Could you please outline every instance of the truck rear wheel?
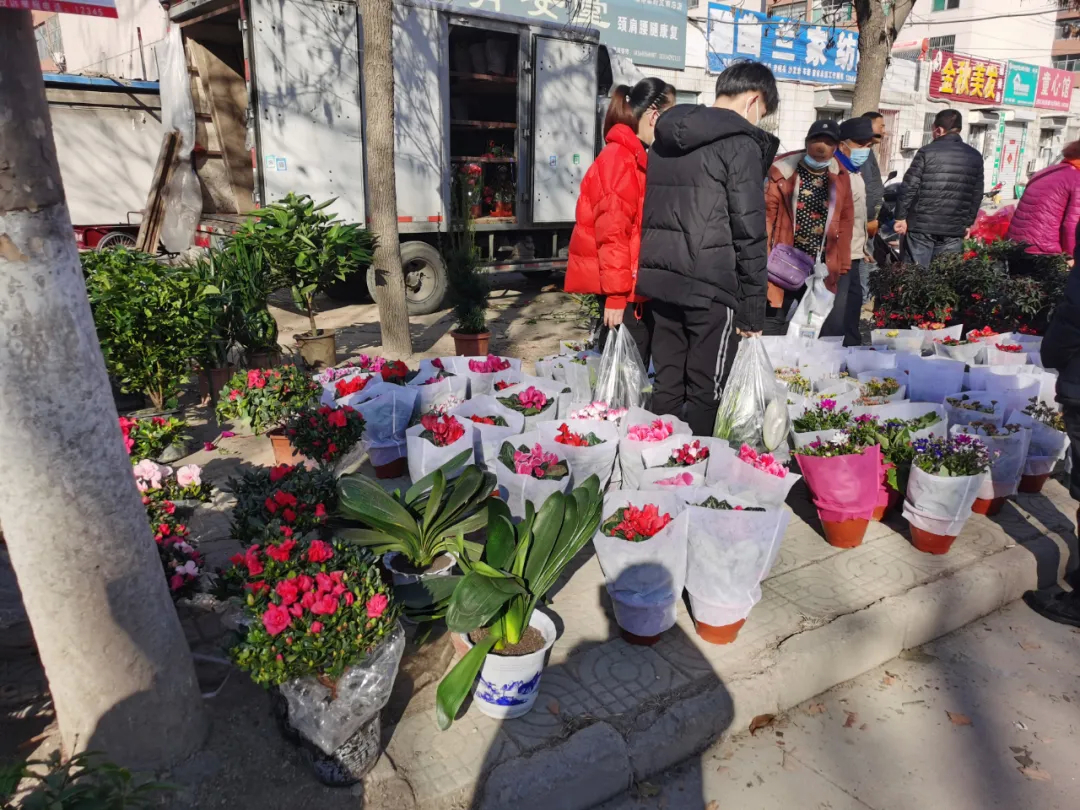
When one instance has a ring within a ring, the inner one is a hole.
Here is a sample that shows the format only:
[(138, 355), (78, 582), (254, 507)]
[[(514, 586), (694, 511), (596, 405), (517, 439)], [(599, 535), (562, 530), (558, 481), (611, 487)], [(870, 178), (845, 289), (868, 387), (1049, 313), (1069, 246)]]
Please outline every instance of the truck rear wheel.
[[(401, 243), (400, 252), (405, 282), (408, 311), (410, 315), (420, 315), (433, 313), (442, 308), (448, 287), (446, 268), (442, 258), (437, 249), (427, 243), (415, 241)], [(367, 282), (369, 292), (374, 300), (376, 284), (375, 267), (368, 269)]]

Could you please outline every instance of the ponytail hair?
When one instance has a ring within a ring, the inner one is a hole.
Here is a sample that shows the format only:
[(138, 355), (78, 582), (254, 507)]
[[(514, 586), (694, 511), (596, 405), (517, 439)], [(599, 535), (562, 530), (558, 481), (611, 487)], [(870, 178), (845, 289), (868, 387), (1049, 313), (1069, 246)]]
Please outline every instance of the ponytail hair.
[(632, 88), (626, 85), (618, 85), (613, 88), (603, 127), (605, 137), (612, 127), (621, 123), (636, 132), (641, 118), (647, 111), (654, 108), (661, 111), (673, 105), (675, 101), (675, 88), (658, 78), (650, 77), (639, 82)]

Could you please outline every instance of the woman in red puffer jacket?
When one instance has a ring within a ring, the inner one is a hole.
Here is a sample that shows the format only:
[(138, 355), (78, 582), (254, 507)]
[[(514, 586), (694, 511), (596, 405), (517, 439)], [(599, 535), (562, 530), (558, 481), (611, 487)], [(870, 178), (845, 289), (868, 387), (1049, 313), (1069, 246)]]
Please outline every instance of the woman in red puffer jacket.
[(1044, 169), (1031, 177), (1012, 217), (1006, 239), (1027, 244), (1026, 253), (1051, 254), (1066, 253), (1071, 257), (1076, 247), (1077, 228), (1080, 223), (1080, 142), (1072, 142), (1065, 147), (1062, 162)]
[(660, 114), (675, 103), (675, 89), (658, 78), (646, 78), (631, 88), (622, 84), (614, 88), (604, 123), (606, 145), (584, 176), (576, 211), (576, 224), (570, 240), (565, 292), (604, 295), (604, 326), (610, 330), (625, 322), (645, 363), (649, 363), (651, 329), (643, 298), (634, 295), (641, 235), (641, 217), (645, 193), (647, 149), (653, 140), (656, 121)]

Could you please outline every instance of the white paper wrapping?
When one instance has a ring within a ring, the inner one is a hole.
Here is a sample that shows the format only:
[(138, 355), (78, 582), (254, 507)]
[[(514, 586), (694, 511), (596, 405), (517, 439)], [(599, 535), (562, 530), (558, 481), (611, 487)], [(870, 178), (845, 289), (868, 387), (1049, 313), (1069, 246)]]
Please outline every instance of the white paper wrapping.
[(910, 330), (914, 333), (922, 332), (923, 337), (923, 349), (933, 350), (935, 341), (950, 338), (960, 340), (963, 333), (963, 324), (959, 324), (938, 330), (924, 330), (916, 329)]
[[(957, 425), (966, 425), (975, 422), (989, 422), (999, 427), (1003, 425), (1007, 410), (1004, 404), (997, 395), (986, 391), (969, 391), (962, 393), (954, 393), (947, 396), (944, 404), (950, 429)], [(984, 407), (993, 407), (993, 413), (984, 413), (980, 411), (968, 409), (950, 404), (948, 400), (952, 398), (959, 399), (967, 396), (967, 404), (977, 403)]]
[(470, 454), (463, 464), (448, 473), (447, 478), (457, 477), (465, 466), (474, 463), (474, 431), (472, 421), (458, 419), (464, 429), (464, 435), (451, 445), (440, 447), (420, 435), (425, 428), (420, 424), (408, 428), (405, 433), (408, 457), (408, 465), (410, 477), (413, 482), (418, 481), (467, 449), (471, 450)]
[(911, 434), (911, 439), (928, 438), (932, 435), (943, 436), (947, 434), (947, 417), (944, 405), (934, 403), (902, 401), (873, 406), (857, 406), (852, 409), (854, 416), (866, 414), (875, 415), (881, 422), (892, 419), (903, 420), (910, 420), (922, 417), (928, 413), (933, 412), (937, 414), (940, 421), (928, 427)]
[(469, 382), (464, 376), (448, 376), (436, 382), (425, 385), (421, 384), (425, 379), (430, 379), (434, 374), (426, 377), (418, 374), (408, 385), (417, 389), (418, 393), (416, 409), (418, 414), (436, 413), (445, 413), (466, 401), (468, 394)]
[(540, 422), (564, 418), (568, 410), (571, 398), (569, 394), (563, 394), (564, 384), (550, 379), (540, 378), (530, 378), (520, 383), (493, 394), (498, 399), (504, 399), (533, 387), (545, 394), (548, 398), (549, 402), (545, 409), (538, 414), (530, 416), (524, 416), (526, 430), (530, 430)]
[(641, 455), (642, 451), (656, 443), (637, 441), (627, 438), (629, 427), (650, 424), (658, 418), (672, 425), (673, 436), (690, 436), (692, 432), (688, 424), (672, 416), (659, 416), (639, 407), (629, 409), (619, 428), (619, 462), (623, 489), (640, 489), (644, 471), (644, 466)]
[(1014, 376), (1008, 375), (992, 375), (986, 378), (986, 386), (983, 390), (1000, 402), (1007, 411), (1021, 411), (1029, 405), (1032, 398), (1040, 397), (1040, 381), (1036, 376), (1021, 373)]
[(984, 355), (985, 344), (978, 342), (952, 346), (944, 344), (935, 340), (934, 345), (935, 356), (961, 361), (968, 365), (977, 363)]
[(403, 457), (406, 452), (405, 432), (411, 420), (418, 394), (415, 387), (384, 384), (374, 398), (355, 406), (365, 420), (365, 429), (362, 441), (373, 466), (380, 466), (391, 463)]
[(856, 376), (864, 372), (882, 372), (896, 368), (897, 356), (894, 352), (864, 348), (851, 348), (848, 354), (846, 364), (849, 373)]
[(950, 436), (965, 433), (978, 437), (987, 447), (991, 457), (990, 475), (985, 480), (977, 497), (988, 499), (1015, 495), (1027, 460), (1031, 436), (1030, 430), (1025, 428), (1011, 435), (993, 437), (986, 435), (984, 430), (967, 425), (959, 425), (950, 430)]
[(960, 533), (971, 513), (971, 508), (977, 498), (984, 481), (990, 477), (988, 473), (975, 476), (953, 477), (948, 478), (929, 474), (913, 465), (909, 479), (902, 515), (914, 526), (935, 534), (954, 537)]
[[(1008, 417), (1008, 421), (1030, 429), (1031, 435), (1029, 450), (1029, 459), (1038, 458), (1045, 458), (1050, 460), (1050, 469), (1044, 472), (1051, 472), (1055, 463), (1064, 458), (1070, 446), (1070, 441), (1067, 433), (1058, 431), (1035, 420), (1030, 416), (1018, 411), (1012, 411)], [(1025, 472), (1025, 474), (1043, 474), (1037, 473)]]
[(903, 401), (906, 397), (907, 387), (905, 381), (907, 376), (895, 368), (883, 371), (870, 371), (862, 372), (857, 375), (857, 379), (862, 386), (875, 379), (882, 381), (887, 378), (894, 379), (900, 386), (897, 392), (886, 397), (886, 401), (891, 402)]
[(812, 381), (812, 387), (817, 399), (826, 398), (834, 400), (838, 407), (845, 406), (851, 406), (861, 395), (861, 391), (856, 380), (837, 378), (820, 378)]
[(985, 359), (987, 364), (991, 366), (1023, 366), (1029, 364), (1029, 357), (1028, 353), (1024, 351), (1018, 352), (1006, 352), (998, 349), (996, 344), (988, 343), (985, 347)]
[(780, 478), (758, 469), (738, 458), (737, 454), (728, 455), (722, 454), (711, 460), (707, 473), (707, 486), (712, 487), (721, 486), (724, 491), (753, 505), (768, 508), (783, 508), (787, 495), (792, 488), (802, 477), (790, 471), (785, 477)]
[[(537, 511), (546, 499), (556, 492), (568, 492), (573, 478), (573, 471), (560, 480), (537, 479), (530, 475), (517, 473), (497, 459), (494, 463), (500, 497), (507, 503), (514, 518), (519, 520), (525, 517), (525, 503), (530, 500)], [(554, 453), (560, 461), (567, 461), (565, 453), (561, 452), (562, 445), (549, 444), (545, 447), (537, 432), (529, 431), (517, 436), (512, 436), (507, 439), (516, 449), (523, 445), (531, 449), (539, 442), (546, 451)], [(499, 451), (496, 447), (496, 458)]]
[(965, 365), (962, 361), (951, 360), (943, 358), (919, 358), (912, 355), (905, 360), (908, 372), (907, 391), (909, 400), (942, 403), (945, 397), (962, 389)]
[[(493, 472), (499, 449), (503, 441), (513, 437), (524, 429), (524, 415), (502, 405), (491, 395), (480, 395), (469, 400), (453, 409), (451, 413), (461, 420), (473, 425), (474, 456), (476, 463)], [(468, 417), (475, 416), (500, 416), (508, 422), (506, 427), (475, 423)]]
[(684, 587), (687, 567), (686, 523), (676, 519), (682, 508), (682, 501), (673, 492), (640, 492), (621, 490), (608, 493), (604, 498), (601, 526), (620, 508), (631, 504), (639, 508), (655, 503), (661, 515), (670, 514), (674, 520), (665, 528), (648, 540), (637, 543), (605, 536), (601, 527), (593, 539), (618, 624), (625, 630), (638, 636), (655, 636), (671, 628), (676, 623), (677, 605)]
[[(598, 420), (576, 420), (568, 419), (541, 422), (536, 425), (534, 431), (538, 434), (545, 449), (554, 444), (559, 448), (557, 452), (564, 455), (570, 464), (573, 482), (571, 488), (579, 486), (591, 475), (597, 475), (600, 482), (600, 491), (604, 491), (610, 480), (618, 450), (619, 438), (618, 428), (615, 423)], [(604, 443), (591, 447), (577, 447), (561, 444), (554, 440), (563, 424), (567, 425), (570, 432), (584, 435), (594, 433)]]
[(474, 372), (469, 369), (469, 361), (484, 362), (488, 357), (452, 356), (440, 358), (446, 370), (468, 380), (468, 397), (492, 393), (494, 381), (504, 379), (516, 381), (520, 379), (521, 371), (521, 362), (520, 358), (502, 357), (498, 358), (510, 362), (509, 368), (498, 372)]

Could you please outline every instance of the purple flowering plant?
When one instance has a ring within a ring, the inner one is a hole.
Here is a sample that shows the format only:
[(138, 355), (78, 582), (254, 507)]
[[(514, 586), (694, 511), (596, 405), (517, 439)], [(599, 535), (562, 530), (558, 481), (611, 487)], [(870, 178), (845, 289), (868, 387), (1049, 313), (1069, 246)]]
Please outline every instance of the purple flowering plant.
[(989, 469), (991, 461), (990, 453), (987, 447), (979, 438), (966, 434), (959, 434), (952, 437), (931, 437), (927, 439), (919, 439), (912, 443), (914, 465), (925, 472), (942, 477), (951, 477), (972, 476), (981, 474)]
[(796, 433), (804, 433), (825, 430), (845, 429), (852, 421), (852, 413), (845, 407), (838, 408), (835, 399), (823, 399), (812, 408), (807, 408), (801, 416), (794, 420), (793, 427)]

